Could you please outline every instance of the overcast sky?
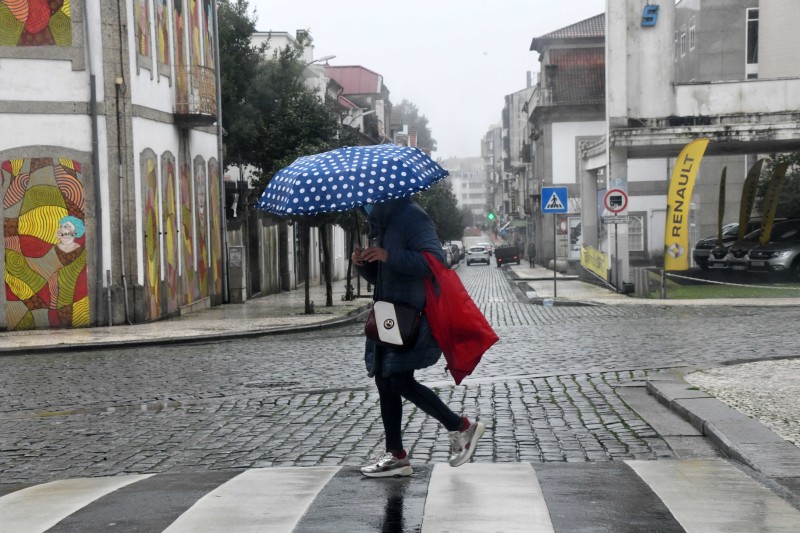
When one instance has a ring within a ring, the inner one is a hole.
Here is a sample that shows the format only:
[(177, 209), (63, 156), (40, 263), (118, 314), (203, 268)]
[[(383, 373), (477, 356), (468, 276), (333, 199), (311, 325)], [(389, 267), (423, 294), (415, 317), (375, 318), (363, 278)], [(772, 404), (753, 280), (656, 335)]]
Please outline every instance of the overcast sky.
[(527, 71), (539, 71), (538, 53), (528, 49), (533, 38), (605, 12), (605, 0), (409, 0), (394, 2), (375, 0), (349, 0), (334, 3), (324, 0), (249, 0), (249, 5), (256, 13), (258, 31), (287, 31), (293, 35), (297, 29), (309, 29), (314, 41), (314, 58), (335, 55), (330, 65), (361, 65), (382, 75), (394, 105), (405, 99), (413, 102), (428, 119), (431, 131), (438, 144), (435, 158), (480, 156), (480, 140), (491, 126), (500, 123), (504, 96), (525, 88)]

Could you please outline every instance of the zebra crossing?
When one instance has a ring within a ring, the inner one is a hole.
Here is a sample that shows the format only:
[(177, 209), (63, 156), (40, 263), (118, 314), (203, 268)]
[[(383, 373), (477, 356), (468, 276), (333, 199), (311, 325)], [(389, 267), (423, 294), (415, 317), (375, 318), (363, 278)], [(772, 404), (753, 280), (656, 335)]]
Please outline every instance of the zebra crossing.
[(279, 467), (231, 471), (130, 475), (101, 478), (66, 479), (27, 487), (0, 487), (0, 533), (139, 532), (195, 533), (420, 531), (424, 533), (463, 532), (573, 532), (590, 531), (731, 532), (797, 532), (800, 528), (800, 511), (726, 460), (715, 459), (641, 460), (595, 463), (471, 463), (455, 469), (443, 464), (415, 465), (415, 474), (409, 478), (372, 479), (361, 476), (356, 467), (327, 466), (309, 467)]

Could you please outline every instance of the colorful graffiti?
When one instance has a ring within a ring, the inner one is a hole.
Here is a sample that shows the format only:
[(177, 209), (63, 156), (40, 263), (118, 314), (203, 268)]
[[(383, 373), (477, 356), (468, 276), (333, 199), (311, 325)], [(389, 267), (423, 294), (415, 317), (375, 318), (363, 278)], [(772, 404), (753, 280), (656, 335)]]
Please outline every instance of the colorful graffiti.
[(195, 261), (193, 231), (194, 218), (191, 188), (190, 169), (188, 164), (182, 163), (180, 167), (180, 191), (182, 262), (183, 286), (183, 304), (188, 305), (199, 299), (199, 292), (195, 275)]
[(3, 200), (6, 305), (9, 330), (35, 329), (45, 327), (70, 327), (89, 326), (90, 319), (86, 259), (86, 230), (84, 220), (84, 189), (80, 163), (69, 159), (36, 158), (3, 161), (0, 165), (0, 183), (8, 185)]
[(72, 28), (70, 0), (0, 0), (0, 46), (72, 46)]
[(136, 28), (136, 43), (137, 53), (142, 56), (150, 57), (150, 32), (149, 9), (149, 0), (134, 0), (134, 13)]
[(213, 292), (218, 295), (222, 293), (222, 269), (221, 234), (222, 236), (221, 219), (220, 186), (219, 175), (219, 166), (217, 160), (213, 158), (208, 162), (208, 171), (210, 198), (210, 210), (211, 252), (210, 263), (212, 271)]
[(199, 3), (202, 0), (188, 0), (189, 4), (189, 15), (190, 19), (188, 25), (190, 37), (191, 65), (201, 65), (201, 47), (200, 42), (201, 36)]
[(207, 189), (206, 170), (204, 161), (198, 157), (195, 162), (194, 171), (194, 185), (196, 212), (196, 227), (195, 240), (197, 247), (197, 266), (199, 297), (207, 297), (209, 293), (209, 282), (208, 278), (209, 272), (208, 224), (208, 207), (207, 202), (208, 198)]
[(213, 31), (213, 4), (212, 0), (203, 0), (204, 4), (202, 26), (203, 24), (203, 35), (205, 66), (213, 69), (215, 64), (214, 57), (214, 51), (212, 44), (214, 38)]
[(178, 236), (175, 177), (175, 159), (170, 153), (166, 152), (161, 157), (161, 170), (164, 223), (163, 229), (164, 237), (164, 250), (166, 290), (165, 301), (165, 313), (171, 313), (177, 311), (179, 298), (178, 273)]
[(161, 299), (160, 280), (160, 243), (159, 191), (156, 172), (156, 156), (151, 150), (147, 150), (141, 157), (144, 206), (144, 247), (145, 251), (144, 280), (147, 315), (147, 320), (154, 320), (160, 316)]
[(168, 13), (168, 0), (155, 0), (155, 11), (157, 58), (159, 63), (166, 65), (170, 65), (169, 50)]
[(186, 65), (185, 52), (186, 42), (184, 20), (183, 0), (173, 0), (173, 20), (175, 40), (176, 102), (176, 110), (180, 113), (187, 113), (189, 108), (188, 104), (189, 86), (188, 73)]

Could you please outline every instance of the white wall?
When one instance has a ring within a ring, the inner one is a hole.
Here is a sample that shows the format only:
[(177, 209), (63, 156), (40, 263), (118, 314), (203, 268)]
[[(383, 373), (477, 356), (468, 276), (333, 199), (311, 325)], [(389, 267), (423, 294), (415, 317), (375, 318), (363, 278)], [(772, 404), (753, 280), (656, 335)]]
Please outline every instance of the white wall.
[(637, 181), (654, 181), (667, 180), (669, 176), (670, 170), (668, 167), (668, 160), (663, 158), (658, 159), (628, 159), (628, 182)]
[(787, 79), (773, 80), (755, 79), (744, 81), (681, 85), (676, 85), (676, 115), (681, 116), (712, 115), (723, 115), (745, 113), (773, 113), (800, 109), (800, 79)]
[(591, 121), (589, 122), (561, 122), (552, 124), (552, 163), (553, 167), (552, 178), (552, 184), (572, 184), (579, 183), (577, 176), (577, 150), (576, 137), (605, 135), (606, 131), (605, 121)]

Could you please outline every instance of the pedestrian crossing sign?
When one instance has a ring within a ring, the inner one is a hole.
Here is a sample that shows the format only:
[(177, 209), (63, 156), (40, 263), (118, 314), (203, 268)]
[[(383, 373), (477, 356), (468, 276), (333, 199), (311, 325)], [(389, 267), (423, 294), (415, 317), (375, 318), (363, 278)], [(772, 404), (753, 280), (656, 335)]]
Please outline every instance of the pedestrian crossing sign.
[(541, 192), (542, 205), (541, 212), (544, 213), (568, 213), (568, 192), (566, 187), (542, 187)]

